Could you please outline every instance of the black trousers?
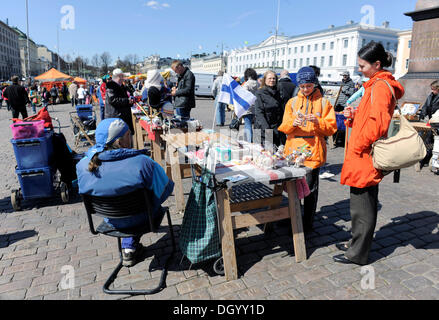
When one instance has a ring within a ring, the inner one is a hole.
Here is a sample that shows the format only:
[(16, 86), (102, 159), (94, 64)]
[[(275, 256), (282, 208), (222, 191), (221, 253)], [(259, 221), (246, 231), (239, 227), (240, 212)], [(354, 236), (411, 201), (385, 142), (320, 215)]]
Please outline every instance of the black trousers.
[(319, 181), (320, 168), (312, 170), (309, 174), (306, 175), (306, 180), (308, 185), (311, 192), (308, 196), (304, 198), (304, 216), (303, 221), (304, 231), (308, 232), (313, 229), (313, 224), (317, 206), (318, 199)]
[(12, 109), (12, 117), (15, 118), (19, 118), (19, 117), (20, 112), (23, 118), (24, 119), (28, 117), (28, 115), (26, 107), (22, 107), (17, 109), (13, 108)]
[(350, 260), (359, 264), (367, 264), (370, 251), (372, 245), (373, 237), (376, 225), (378, 208), (378, 194), (379, 188), (378, 185), (365, 188), (357, 188), (351, 187), (350, 194), (350, 208), (352, 228), (351, 232), (352, 238), (349, 244), (349, 248), (345, 255)]

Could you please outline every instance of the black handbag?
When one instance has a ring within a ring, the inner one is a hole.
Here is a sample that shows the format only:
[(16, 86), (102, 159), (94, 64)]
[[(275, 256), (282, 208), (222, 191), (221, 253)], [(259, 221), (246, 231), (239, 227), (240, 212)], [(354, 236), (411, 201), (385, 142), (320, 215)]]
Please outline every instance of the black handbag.
[(239, 131), (240, 126), (241, 122), (242, 121), (235, 116), (232, 120), (229, 126), (229, 127), (231, 130), (235, 130)]

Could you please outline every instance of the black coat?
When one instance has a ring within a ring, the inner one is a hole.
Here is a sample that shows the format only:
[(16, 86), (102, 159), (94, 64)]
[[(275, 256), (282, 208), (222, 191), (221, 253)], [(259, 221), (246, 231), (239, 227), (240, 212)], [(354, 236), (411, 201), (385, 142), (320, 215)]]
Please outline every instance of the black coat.
[(195, 108), (195, 77), (193, 73), (187, 68), (183, 74), (178, 76), (178, 82), (177, 89), (175, 97), (174, 104), (176, 108), (191, 108), (189, 109)]
[(420, 117), (421, 120), (428, 116), (429, 120), (431, 118), (433, 114), (439, 110), (439, 94), (434, 96), (432, 92), (428, 97), (422, 109)]
[(277, 132), (277, 128), (281, 125), (283, 118), (283, 107), (282, 109), (280, 94), (277, 88), (263, 87), (256, 92), (255, 113), (255, 123), (254, 127), (257, 129), (275, 129)]
[(105, 112), (105, 118), (119, 118), (123, 120), (128, 125), (130, 129), (132, 134), (134, 134), (134, 129), (132, 121), (131, 106), (129, 98), (127, 93), (127, 89), (123, 86), (118, 85), (115, 81), (109, 81), (106, 86)]
[(280, 94), (282, 108), (284, 109), (286, 104), (293, 96), (295, 91), (296, 85), (292, 82), (290, 78), (281, 78), (278, 83), (278, 90)]
[(342, 81), (342, 86), (341, 91), (338, 102), (337, 101), (337, 106), (342, 106), (343, 108), (346, 107), (347, 100), (355, 93), (355, 84), (350, 77), (346, 82)]
[(7, 98), (12, 108), (13, 109), (17, 110), (21, 109), (25, 109), (27, 104), (31, 103), (30, 102), (27, 91), (26, 91), (24, 87), (19, 85), (11, 85), (5, 89), (4, 94), (3, 94), (5, 98)]

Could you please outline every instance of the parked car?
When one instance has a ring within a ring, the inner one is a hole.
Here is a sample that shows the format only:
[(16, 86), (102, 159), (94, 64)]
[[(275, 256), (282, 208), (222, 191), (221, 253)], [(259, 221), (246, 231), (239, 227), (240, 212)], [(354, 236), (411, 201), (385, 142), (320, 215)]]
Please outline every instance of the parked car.
[(214, 98), (212, 94), (212, 90), (214, 81), (217, 75), (210, 73), (193, 72), (196, 80), (195, 85), (195, 96), (210, 97), (214, 99)]

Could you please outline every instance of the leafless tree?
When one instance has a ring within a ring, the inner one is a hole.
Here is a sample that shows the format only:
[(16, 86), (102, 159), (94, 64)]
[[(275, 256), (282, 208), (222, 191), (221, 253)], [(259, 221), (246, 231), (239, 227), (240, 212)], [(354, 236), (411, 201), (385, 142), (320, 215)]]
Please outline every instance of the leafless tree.
[(103, 73), (107, 73), (108, 72), (108, 68), (111, 63), (112, 59), (110, 53), (106, 52), (105, 52), (101, 54), (100, 59), (101, 64)]

